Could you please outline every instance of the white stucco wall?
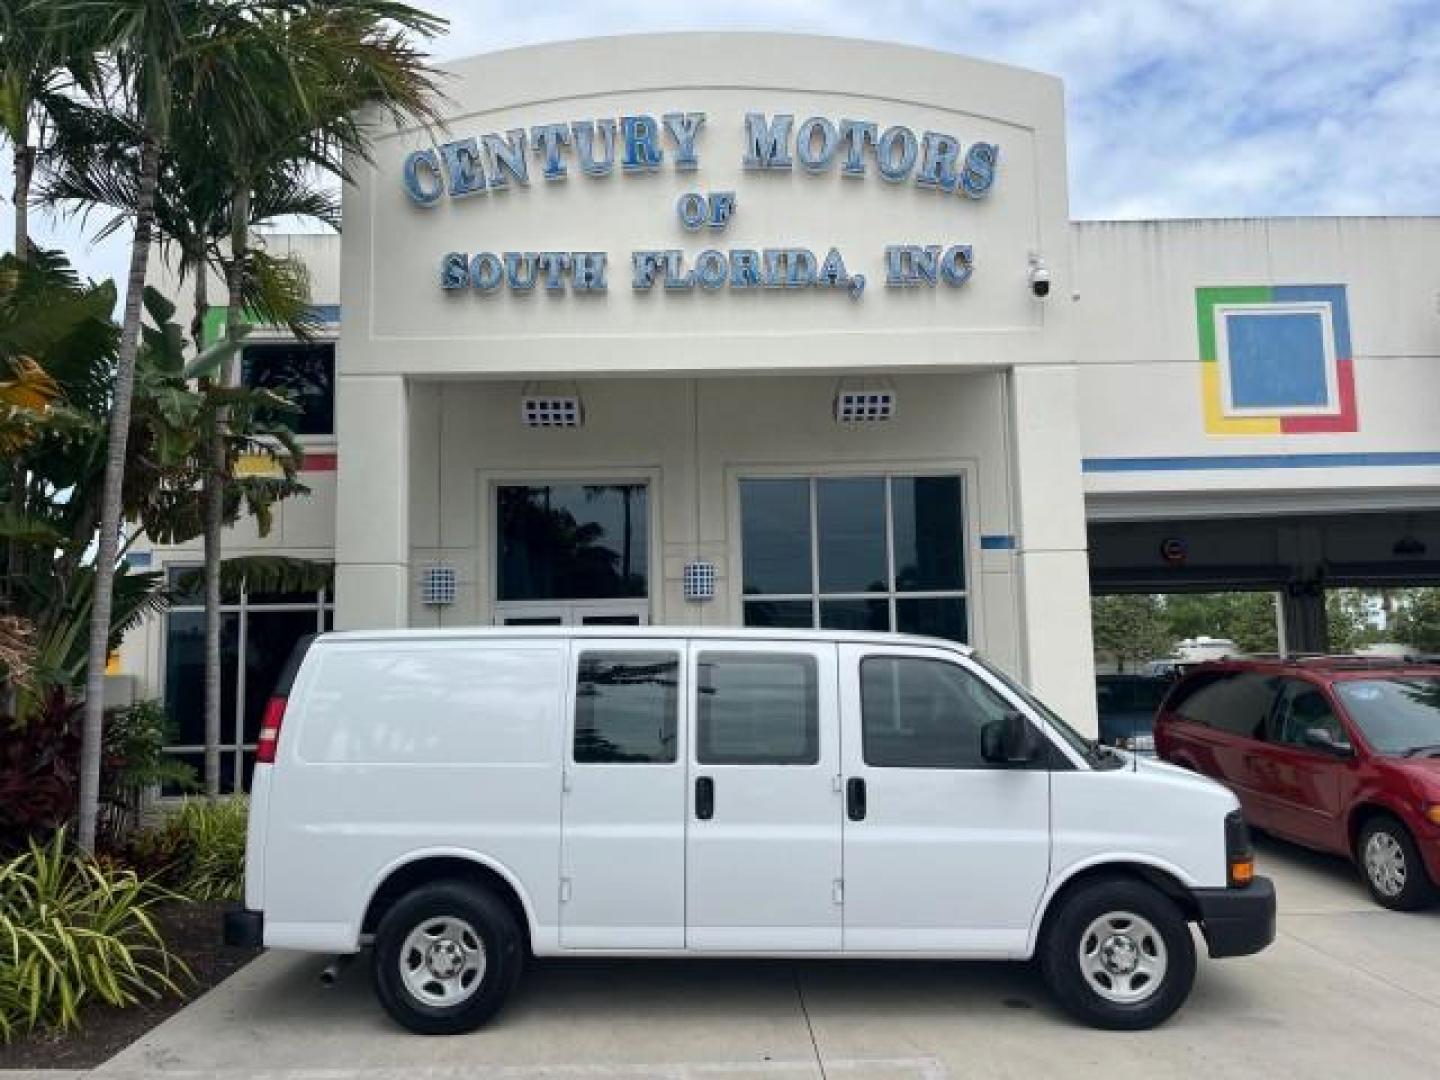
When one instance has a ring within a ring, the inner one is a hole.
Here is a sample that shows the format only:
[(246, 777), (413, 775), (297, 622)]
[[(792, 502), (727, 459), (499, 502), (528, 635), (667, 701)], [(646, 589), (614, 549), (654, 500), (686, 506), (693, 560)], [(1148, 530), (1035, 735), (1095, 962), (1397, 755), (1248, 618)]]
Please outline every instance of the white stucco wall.
[[(1440, 428), (1433, 421), (1440, 401), (1440, 275), (1432, 254), (1440, 240), (1440, 218), (1317, 218), (1076, 223), (1073, 227), (1077, 300), (1072, 302), (1086, 489), (1093, 505), (1114, 516), (1131, 496), (1136, 500), (1179, 494), (1249, 493), (1263, 513), (1267, 496), (1285, 495), (1291, 510), (1346, 506), (1338, 492), (1377, 506), (1376, 493), (1427, 493), (1428, 503), (1440, 506)], [(1263, 435), (1217, 434), (1207, 431), (1202, 403), (1195, 289), (1199, 287), (1317, 285), (1344, 285), (1348, 302), (1358, 420), (1355, 432)], [(1243, 461), (1225, 470), (1182, 467), (1122, 472), (1096, 472), (1094, 459), (1198, 458), (1211, 455), (1275, 460), (1275, 455), (1294, 456), (1293, 464), (1263, 469)]]
[[(591, 380), (575, 384), (585, 405), (586, 423), (579, 429), (537, 430), (522, 426), (519, 406), (522, 384), (508, 381), (413, 384), (411, 391), (409, 514), (411, 537), (410, 625), (488, 623), (494, 611), (493, 487), (496, 483), (635, 479), (649, 484), (652, 549), (651, 620), (658, 623), (728, 625), (741, 623), (738, 482), (743, 477), (958, 472), (964, 477), (968, 606), (974, 641), (1012, 671), (1022, 670), (1014, 551), (980, 549), (980, 537), (1012, 535), (1012, 471), (1007, 457), (1006, 380), (1001, 374), (900, 376), (894, 382), (899, 414), (886, 424), (839, 426), (831, 416), (834, 380), (810, 377)], [(438, 560), (459, 570), (459, 601), (448, 609), (426, 608), (419, 603), (416, 580), (422, 567)], [(716, 563), (720, 577), (715, 601), (688, 604), (682, 596), (683, 563), (696, 557)]]

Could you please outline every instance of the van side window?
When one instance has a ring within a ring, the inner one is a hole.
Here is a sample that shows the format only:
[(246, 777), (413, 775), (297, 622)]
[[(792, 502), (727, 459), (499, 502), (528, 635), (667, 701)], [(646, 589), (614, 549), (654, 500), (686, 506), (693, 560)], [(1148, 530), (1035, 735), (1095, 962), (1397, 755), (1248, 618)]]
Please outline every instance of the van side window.
[(860, 667), (863, 755), (866, 765), (880, 767), (947, 769), (983, 769), (991, 767), (981, 756), (981, 728), (988, 722), (1003, 719), (1013, 708), (978, 678), (954, 663), (913, 657), (879, 656), (865, 658)]
[(676, 761), (679, 656), (671, 652), (583, 651), (578, 664), (575, 709), (574, 760), (578, 763), (668, 763)]
[(720, 652), (700, 652), (698, 659), (697, 714), (697, 761), (703, 764), (815, 764), (819, 756), (818, 669), (814, 657), (796, 654)]
[(1254, 672), (1227, 672), (1191, 690), (1172, 708), (1182, 717), (1192, 722), (1258, 741), (1266, 741), (1269, 719), (1275, 702), (1279, 679)]
[(1336, 745), (1349, 745), (1349, 738), (1342, 724), (1319, 687), (1306, 681), (1286, 679), (1284, 683), (1284, 693), (1275, 714), (1272, 742), (1295, 747), (1309, 748), (1305, 738), (1307, 730), (1324, 730)]

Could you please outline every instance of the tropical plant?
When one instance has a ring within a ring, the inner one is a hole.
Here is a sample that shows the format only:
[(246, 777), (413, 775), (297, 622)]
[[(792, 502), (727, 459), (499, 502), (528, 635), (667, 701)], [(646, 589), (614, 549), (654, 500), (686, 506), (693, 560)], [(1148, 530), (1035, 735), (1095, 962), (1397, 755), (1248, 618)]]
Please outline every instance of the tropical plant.
[(134, 120), (140, 132), (134, 227), (110, 413), (95, 562), (96, 581), (88, 644), (77, 841), (82, 851), (94, 851), (99, 802), (103, 725), (103, 679), (110, 635), (113, 580), (118, 560), (126, 463), (142, 312), (141, 307), (154, 226), (154, 206), (161, 148), (169, 135), (172, 116), (186, 105), (176, 101), (174, 79), (179, 63), (193, 52), (195, 37), (216, 5), (198, 0), (50, 0), (66, 10), (65, 19), (91, 27), (111, 73), (103, 92), (104, 103)]
[(175, 741), (175, 724), (158, 700), (143, 700), (111, 714), (106, 719), (102, 803), (109, 811), (104, 830), (112, 845), (119, 846), (133, 833), (143, 810), (147, 792), (158, 787), (191, 791), (197, 787), (195, 772), (190, 765), (165, 752), (165, 747)]
[(63, 830), (42, 846), (32, 840), (25, 849), (0, 864), (0, 1035), (1, 1042), (37, 1028), (67, 1029), (78, 1025), (82, 1007), (94, 1000), (122, 1007), (180, 991), (179, 982), (190, 976), (184, 964), (169, 951), (155, 921), (155, 907), (170, 894), (128, 870), (106, 866), (72, 849)]
[(58, 688), (48, 690), (40, 707), (24, 725), (0, 717), (0, 856), (21, 848), (29, 839), (51, 836), (73, 818), (78, 798), (78, 766), (80, 742), (77, 706)]
[[(205, 63), (188, 67), (187, 97), (206, 119), (205, 158), (222, 171), (221, 207), (228, 201), (228, 257), (221, 259), (227, 290), (226, 338), (236, 344), (245, 330), (245, 276), (251, 260), (251, 227), (255, 194), (300, 181), (312, 169), (343, 177), (345, 153), (367, 154), (372, 133), (359, 119), (361, 112), (386, 113), (395, 121), (434, 118), (435, 80), (411, 36), (430, 37), (445, 25), (444, 21), (392, 0), (357, 0), (343, 5), (292, 0), (274, 5), (239, 5), (231, 9), (218, 36), (225, 44), (205, 51)], [(219, 791), (220, 689), (220, 575), (225, 474), (229, 471), (224, 432), (229, 418), (223, 407), (210, 434), (212, 452), (206, 490), (205, 558), (205, 769), (207, 793), (214, 799)], [(215, 379), (223, 387), (234, 381), (228, 358), (221, 360)]]
[(14, 252), (20, 262), (28, 261), (30, 189), (40, 148), (35, 140), (46, 143), (53, 130), (50, 120), (55, 110), (63, 107), (76, 92), (94, 92), (100, 75), (90, 34), (93, 26), (88, 18), (62, 17), (56, 6), (30, 2), (8, 2), (0, 6), (0, 131), (12, 146), (14, 180), (13, 195), (15, 213)]
[(195, 901), (240, 900), (243, 892), (248, 802), (242, 795), (218, 800), (187, 799), (158, 825), (139, 834), (131, 844), (131, 858), (155, 868), (158, 879), (175, 892)]

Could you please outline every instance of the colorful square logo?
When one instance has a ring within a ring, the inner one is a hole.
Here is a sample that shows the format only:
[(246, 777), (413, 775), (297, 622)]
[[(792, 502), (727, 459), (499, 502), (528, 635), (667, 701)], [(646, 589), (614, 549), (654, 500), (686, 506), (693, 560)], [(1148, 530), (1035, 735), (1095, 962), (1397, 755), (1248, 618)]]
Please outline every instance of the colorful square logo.
[(1355, 432), (1358, 428), (1346, 290), (1344, 285), (1207, 287), (1195, 290), (1206, 432), (1218, 435), (1262, 435)]

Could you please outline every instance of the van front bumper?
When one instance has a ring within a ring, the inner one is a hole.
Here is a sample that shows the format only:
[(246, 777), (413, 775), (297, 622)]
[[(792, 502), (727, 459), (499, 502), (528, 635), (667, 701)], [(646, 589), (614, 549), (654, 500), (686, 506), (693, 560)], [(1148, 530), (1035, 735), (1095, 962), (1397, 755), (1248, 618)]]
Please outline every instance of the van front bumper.
[(1259, 952), (1272, 943), (1276, 933), (1276, 896), (1273, 884), (1268, 878), (1256, 877), (1246, 887), (1202, 889), (1191, 890), (1200, 910), (1200, 925), (1212, 959), (1248, 955)]
[(264, 917), (263, 912), (239, 908), (226, 910), (223, 917), (223, 940), (225, 945), (241, 947), (258, 948), (263, 946)]

